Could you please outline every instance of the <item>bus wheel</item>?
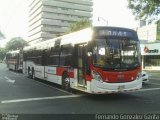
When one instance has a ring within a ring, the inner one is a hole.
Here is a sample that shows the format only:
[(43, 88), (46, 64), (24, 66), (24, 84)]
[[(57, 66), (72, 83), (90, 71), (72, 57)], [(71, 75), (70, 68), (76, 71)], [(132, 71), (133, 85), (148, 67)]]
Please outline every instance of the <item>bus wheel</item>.
[(65, 90), (70, 92), (70, 80), (67, 74), (68, 73), (64, 73), (64, 75), (62, 77), (62, 88), (65, 89)]

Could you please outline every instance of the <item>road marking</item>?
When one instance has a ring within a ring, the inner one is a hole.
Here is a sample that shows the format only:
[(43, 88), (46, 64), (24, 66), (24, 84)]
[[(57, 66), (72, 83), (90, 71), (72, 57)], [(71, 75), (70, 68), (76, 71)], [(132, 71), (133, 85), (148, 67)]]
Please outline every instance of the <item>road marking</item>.
[[(32, 98), (21, 99), (9, 100), (5, 100), (1, 101), (2, 104), (11, 103), (15, 103), (26, 102), (33, 101), (48, 100), (61, 99), (70, 98), (74, 98), (86, 96), (88, 94), (84, 95), (86, 94), (83, 94), (79, 95), (70, 95), (60, 96), (46, 97)], [(149, 91), (160, 90), (160, 88), (151, 88), (149, 89), (144, 89), (138, 90), (138, 92)]]
[(150, 88), (148, 89), (144, 89), (136, 90), (140, 92), (143, 91), (149, 91), (160, 90), (160, 88)]
[(5, 76), (4, 78), (5, 78), (7, 82), (12, 83), (16, 82), (14, 81), (16, 80), (13, 80)]
[(23, 102), (34, 101), (47, 100), (60, 99), (68, 98), (72, 98), (81, 97), (85, 95), (68, 95), (64, 96), (58, 96), (48, 97), (34, 98), (21, 99), (9, 100), (5, 100), (0, 102), (4, 104), (5, 103), (16, 103)]

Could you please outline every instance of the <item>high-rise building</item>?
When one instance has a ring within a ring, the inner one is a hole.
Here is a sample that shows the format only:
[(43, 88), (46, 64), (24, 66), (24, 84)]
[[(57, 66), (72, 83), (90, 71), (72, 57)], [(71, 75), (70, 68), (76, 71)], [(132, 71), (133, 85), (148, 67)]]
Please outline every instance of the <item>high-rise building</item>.
[(71, 23), (78, 21), (82, 19), (87, 18), (88, 19), (92, 17), (92, 4), (93, 6), (92, 0), (29, 0), (29, 41), (31, 44), (53, 38), (64, 33), (70, 24)]

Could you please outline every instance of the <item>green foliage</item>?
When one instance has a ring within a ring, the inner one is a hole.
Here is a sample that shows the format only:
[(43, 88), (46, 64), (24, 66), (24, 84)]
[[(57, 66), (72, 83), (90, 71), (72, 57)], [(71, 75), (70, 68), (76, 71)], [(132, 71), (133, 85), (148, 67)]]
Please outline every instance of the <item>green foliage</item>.
[(5, 57), (7, 50), (4, 48), (0, 48), (0, 61), (2, 61)]
[(14, 37), (16, 38), (12, 38), (6, 45), (6, 48), (8, 51), (13, 50), (22, 49), (25, 45), (26, 47), (27, 43), (23, 38), (19, 37)]
[(148, 19), (150, 21), (148, 22), (153, 22), (153, 20), (158, 21), (159, 19), (158, 20), (158, 16), (160, 13), (160, 0), (128, 0), (128, 6), (132, 11), (136, 18), (136, 19), (140, 19), (144, 20)]
[(82, 19), (82, 20), (75, 22), (71, 24), (70, 25), (66, 33), (69, 33), (77, 31), (88, 27), (92, 26), (92, 22), (88, 19)]

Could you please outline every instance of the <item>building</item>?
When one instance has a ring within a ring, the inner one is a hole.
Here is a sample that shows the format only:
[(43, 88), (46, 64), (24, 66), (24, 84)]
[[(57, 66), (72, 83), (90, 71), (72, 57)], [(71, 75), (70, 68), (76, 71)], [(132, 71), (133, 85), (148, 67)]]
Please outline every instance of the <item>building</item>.
[(149, 24), (151, 25), (147, 25), (141, 26), (141, 27), (137, 29), (137, 33), (140, 41), (141, 43), (141, 48), (142, 62), (142, 66), (143, 70), (156, 70), (160, 71), (160, 24)]
[(147, 25), (142, 27), (137, 30), (139, 39), (142, 40), (146, 40), (146, 42), (154, 42), (155, 41), (157, 36), (156, 35), (157, 29), (157, 25), (155, 24), (151, 25)]
[(137, 30), (138, 36), (141, 42), (142, 43), (146, 43), (155, 42), (156, 40), (160, 40), (160, 24), (152, 24), (148, 25), (140, 26)]
[(141, 48), (142, 62), (142, 66), (143, 70), (156, 70), (160, 71), (160, 42), (155, 42), (153, 43), (141, 44)]
[(63, 34), (71, 23), (78, 21), (82, 19), (87, 18), (87, 19), (92, 18), (92, 4), (93, 6), (92, 0), (29, 0), (29, 42), (30, 44), (42, 41), (56, 37)]

